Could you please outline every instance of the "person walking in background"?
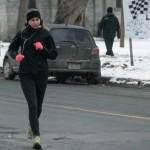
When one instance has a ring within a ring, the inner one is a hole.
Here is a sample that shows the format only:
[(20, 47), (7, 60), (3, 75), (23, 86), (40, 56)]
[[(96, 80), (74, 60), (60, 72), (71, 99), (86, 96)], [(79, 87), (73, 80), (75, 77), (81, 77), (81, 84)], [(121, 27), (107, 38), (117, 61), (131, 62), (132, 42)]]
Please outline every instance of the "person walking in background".
[[(29, 121), (30, 127), (28, 133), (28, 138), (34, 138), (33, 149), (42, 149), (40, 141), (39, 122), (39, 118), (42, 111), (42, 105), (46, 89), (48, 78), (48, 66), (47, 59), (51, 59), (54, 60), (57, 56), (56, 47), (54, 43), (53, 39), (48, 30), (43, 27), (43, 24), (40, 13), (38, 10), (34, 9), (28, 12), (26, 16), (27, 22), (26, 27), (17, 33), (10, 44), (8, 51), (13, 58), (18, 62), (20, 62), (19, 69), (19, 76), (22, 89), (24, 94), (27, 101), (29, 112)], [(19, 55), (19, 49), (21, 46), (21, 52)]]
[(113, 9), (112, 7), (108, 7), (107, 10), (107, 14), (104, 16), (99, 24), (98, 31), (99, 31), (99, 35), (101, 35), (101, 31), (103, 30), (103, 37), (105, 42), (106, 48), (107, 50), (106, 55), (114, 56), (113, 50), (112, 50), (114, 39), (116, 35), (117, 32), (117, 36), (119, 40), (120, 36), (120, 27), (119, 22), (117, 18), (113, 13)]

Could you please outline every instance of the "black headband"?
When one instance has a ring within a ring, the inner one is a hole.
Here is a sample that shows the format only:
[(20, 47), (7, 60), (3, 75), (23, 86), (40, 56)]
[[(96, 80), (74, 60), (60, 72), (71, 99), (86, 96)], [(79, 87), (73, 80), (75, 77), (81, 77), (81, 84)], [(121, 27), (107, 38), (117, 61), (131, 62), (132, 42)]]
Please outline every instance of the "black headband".
[(33, 10), (35, 11), (32, 11), (28, 13), (27, 12), (26, 20), (27, 18), (27, 22), (31, 19), (35, 17), (40, 18), (41, 20), (41, 16), (39, 11)]

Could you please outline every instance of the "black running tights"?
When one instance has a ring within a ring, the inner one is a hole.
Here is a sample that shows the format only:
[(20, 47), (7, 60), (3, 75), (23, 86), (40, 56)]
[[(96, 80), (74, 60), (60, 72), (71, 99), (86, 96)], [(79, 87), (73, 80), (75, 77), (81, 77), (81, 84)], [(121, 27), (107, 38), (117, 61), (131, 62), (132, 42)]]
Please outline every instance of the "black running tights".
[(29, 77), (25, 78), (21, 78), (20, 80), (21, 82), (21, 86), (24, 94), (27, 101), (28, 106), (29, 110), (29, 120), (31, 127), (32, 130), (34, 135), (38, 136), (40, 135), (39, 128), (39, 118), (42, 111), (42, 105), (46, 89), (47, 83), (47, 77), (45, 78), (38, 78)]

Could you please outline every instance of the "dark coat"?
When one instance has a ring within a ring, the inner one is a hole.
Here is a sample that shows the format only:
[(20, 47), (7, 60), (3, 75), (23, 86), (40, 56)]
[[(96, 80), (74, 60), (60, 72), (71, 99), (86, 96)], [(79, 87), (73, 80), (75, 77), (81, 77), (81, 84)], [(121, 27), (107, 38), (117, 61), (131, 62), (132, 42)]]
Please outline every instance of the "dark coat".
[(120, 27), (119, 22), (116, 16), (112, 13), (109, 13), (104, 16), (99, 24), (99, 34), (100, 36), (102, 29), (103, 31), (103, 37), (106, 38), (114, 38), (116, 35), (117, 32), (117, 37), (120, 38)]
[[(34, 29), (29, 26), (27, 27), (21, 31), (19, 31), (13, 39), (9, 47), (9, 49), (8, 51), (13, 58), (15, 59), (18, 52), (21, 47), (21, 53), (25, 56), (23, 60), (20, 63), (19, 70), (19, 74), (24, 75), (22, 74), (31, 75), (35, 75), (39, 74), (42, 76), (48, 75), (48, 66), (47, 59), (55, 59), (57, 56), (56, 47), (54, 43), (53, 39), (50, 34), (49, 31), (43, 28)], [(36, 50), (34, 44), (35, 42), (41, 42), (43, 46), (43, 50), (39, 51)]]

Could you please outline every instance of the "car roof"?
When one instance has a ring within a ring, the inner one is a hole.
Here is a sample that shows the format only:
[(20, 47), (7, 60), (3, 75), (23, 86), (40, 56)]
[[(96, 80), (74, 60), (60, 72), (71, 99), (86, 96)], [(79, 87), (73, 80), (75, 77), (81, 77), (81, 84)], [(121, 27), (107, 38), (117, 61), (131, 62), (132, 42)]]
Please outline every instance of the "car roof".
[(88, 31), (86, 28), (79, 26), (67, 24), (49, 24), (47, 25), (49, 30), (57, 28), (65, 28), (78, 29), (83, 29)]

